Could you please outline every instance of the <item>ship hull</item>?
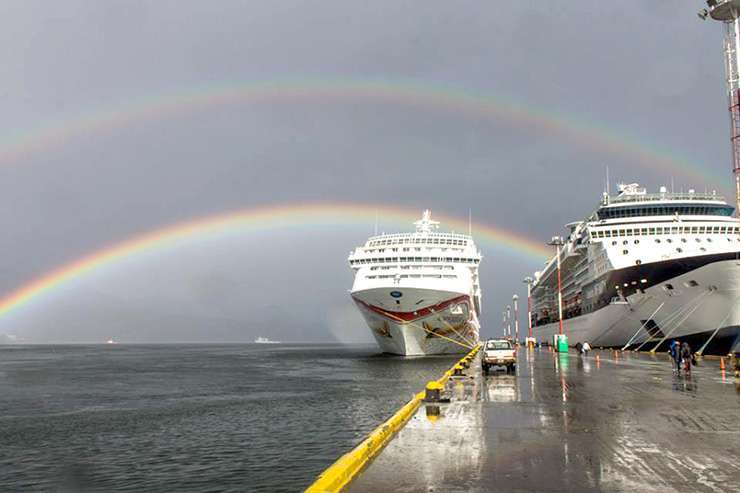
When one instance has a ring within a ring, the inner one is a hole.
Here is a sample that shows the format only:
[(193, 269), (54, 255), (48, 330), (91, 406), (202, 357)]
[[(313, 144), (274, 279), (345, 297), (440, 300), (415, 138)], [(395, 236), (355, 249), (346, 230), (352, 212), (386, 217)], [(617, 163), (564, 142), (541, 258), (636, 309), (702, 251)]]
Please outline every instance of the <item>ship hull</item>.
[[(588, 341), (592, 346), (621, 347), (630, 344), (630, 348), (640, 348), (644, 350), (663, 349), (669, 340), (677, 339), (688, 341), (694, 350), (699, 350), (707, 343), (704, 353), (725, 354), (731, 351), (740, 349), (740, 305), (737, 300), (740, 295), (740, 262), (733, 260), (723, 260), (707, 264), (674, 277), (668, 278), (646, 289), (634, 293), (625, 300), (610, 304), (591, 313), (564, 320), (564, 331), (571, 345)], [(534, 333), (539, 342), (549, 342), (558, 330), (558, 322), (534, 327)]]
[[(469, 351), (470, 347), (478, 342), (480, 326), (470, 296), (459, 292), (407, 287), (403, 288), (384, 288), (380, 287), (351, 292), (352, 297), (381, 349), (385, 353), (408, 356), (419, 356), (441, 354), (460, 354)], [(397, 299), (390, 294), (402, 295)], [(417, 300), (423, 301), (416, 305)]]

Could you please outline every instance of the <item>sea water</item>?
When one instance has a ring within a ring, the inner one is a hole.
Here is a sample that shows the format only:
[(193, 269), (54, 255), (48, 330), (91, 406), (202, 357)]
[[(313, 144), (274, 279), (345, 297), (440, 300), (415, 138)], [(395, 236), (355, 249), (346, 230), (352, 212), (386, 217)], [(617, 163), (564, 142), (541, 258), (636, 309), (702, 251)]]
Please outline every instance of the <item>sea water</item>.
[(378, 354), (377, 347), (363, 346), (279, 344), (275, 345), (110, 345), (0, 346), (0, 490), (121, 491), (299, 491), (308, 486), (317, 475), (421, 389), (450, 366), (457, 357), (403, 358)]

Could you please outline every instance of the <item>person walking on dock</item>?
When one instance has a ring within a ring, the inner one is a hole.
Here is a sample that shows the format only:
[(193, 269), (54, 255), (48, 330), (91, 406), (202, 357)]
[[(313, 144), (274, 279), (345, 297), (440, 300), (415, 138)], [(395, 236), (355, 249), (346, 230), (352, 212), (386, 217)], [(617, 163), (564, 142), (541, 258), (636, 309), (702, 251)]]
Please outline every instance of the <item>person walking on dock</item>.
[(674, 371), (676, 373), (680, 373), (681, 361), (681, 344), (677, 340), (673, 340), (670, 345), (669, 352), (673, 360), (674, 366), (675, 364)]
[(681, 359), (683, 363), (685, 373), (688, 374), (691, 372), (691, 368), (693, 356), (691, 350), (690, 345), (686, 342), (681, 343)]

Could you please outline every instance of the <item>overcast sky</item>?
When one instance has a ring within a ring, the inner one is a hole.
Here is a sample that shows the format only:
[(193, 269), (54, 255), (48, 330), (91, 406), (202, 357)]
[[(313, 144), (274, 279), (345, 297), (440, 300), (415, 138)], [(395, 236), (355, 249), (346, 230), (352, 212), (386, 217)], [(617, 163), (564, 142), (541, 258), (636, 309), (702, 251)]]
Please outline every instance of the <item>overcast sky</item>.
[[(629, 145), (605, 147), (589, 132), (578, 134), (528, 122), (376, 98), (279, 99), (191, 109), (97, 131), (82, 131), (60, 142), (0, 160), (0, 292), (9, 293), (30, 280), (86, 254), (144, 232), (198, 216), (251, 207), (300, 201), (348, 201), (394, 205), (464, 216), (470, 207), (477, 221), (504, 227), (543, 242), (592, 210), (603, 188), (606, 165), (613, 180), (637, 181), (653, 189), (674, 179), (676, 186), (731, 190), (720, 25), (698, 20), (699, 1), (558, 2), (530, 1), (217, 1), (4, 1), (0, 5), (0, 156), (24, 135), (32, 145), (44, 127), (71, 128), (82, 117), (202, 87), (310, 80), (412, 81), (417, 87), (449, 86), (460, 92), (488, 95), (589, 127), (606, 129)], [(252, 341), (258, 334), (289, 341), (371, 340), (347, 293), (353, 279), (346, 264), (347, 253), (373, 231), (363, 218), (355, 227), (304, 227), (274, 231), (242, 231), (128, 259), (85, 276), (0, 317), (0, 332), (33, 342), (126, 341)], [(481, 269), (484, 298), (483, 335), (499, 332), (501, 309), (539, 262), (485, 246)], [(689, 161), (695, 173), (645, 163), (635, 142), (666, 151), (665, 158)]]

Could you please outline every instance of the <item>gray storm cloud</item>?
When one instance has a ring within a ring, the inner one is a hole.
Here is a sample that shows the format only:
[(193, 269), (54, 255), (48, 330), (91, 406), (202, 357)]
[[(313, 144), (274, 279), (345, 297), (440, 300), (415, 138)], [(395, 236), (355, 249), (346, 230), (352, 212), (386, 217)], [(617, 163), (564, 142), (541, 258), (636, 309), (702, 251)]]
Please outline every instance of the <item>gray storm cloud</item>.
[[(1, 292), (8, 293), (36, 277), (85, 254), (140, 233), (197, 216), (264, 205), (321, 200), (389, 204), (466, 216), (469, 207), (478, 221), (498, 225), (542, 242), (591, 210), (603, 188), (605, 165), (613, 177), (656, 187), (673, 179), (677, 186), (727, 189), (730, 182), (720, 29), (696, 19), (697, 2), (568, 2), (557, 6), (533, 2), (295, 2), (92, 1), (66, 2), (7, 1), (0, 4), (0, 152), (24, 141), (31, 150), (0, 162)], [(367, 224), (333, 230), (304, 227), (269, 235), (256, 232), (214, 243), (196, 253), (192, 248), (166, 252), (92, 274), (0, 319), (0, 332), (35, 341), (92, 341), (115, 335), (133, 341), (242, 341), (268, 330), (283, 340), (342, 340), (341, 326), (358, 322), (346, 314), (351, 276), (346, 265), (346, 253), (370, 233)], [(605, 128), (618, 138), (616, 146), (595, 145), (589, 138), (523, 122), (372, 98), (274, 99), (255, 104), (235, 103), (139, 119), (36, 145), (43, 128), (72, 129), (91, 114), (194, 89), (283, 80), (342, 80), (408, 81), (520, 101), (529, 110)], [(481, 268), (484, 297), (484, 332), (498, 330), (501, 309), (539, 262), (490, 249)], [(669, 165), (639, 161), (637, 145), (662, 150)], [(695, 169), (691, 176), (680, 163), (684, 160)]]

